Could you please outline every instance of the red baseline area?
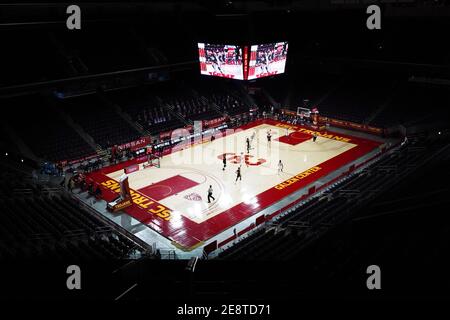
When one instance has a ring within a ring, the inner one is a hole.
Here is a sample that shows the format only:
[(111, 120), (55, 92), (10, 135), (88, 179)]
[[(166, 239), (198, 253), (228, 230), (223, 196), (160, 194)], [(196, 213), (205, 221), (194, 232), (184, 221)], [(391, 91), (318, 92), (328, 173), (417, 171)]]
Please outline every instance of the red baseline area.
[[(135, 203), (124, 210), (128, 214), (136, 219), (149, 226), (164, 236), (172, 240), (181, 248), (187, 250), (191, 250), (202, 243), (234, 225), (282, 199), (288, 195), (304, 187), (320, 178), (325, 176), (348, 163), (352, 162), (373, 150), (382, 143), (366, 139), (328, 131), (325, 134), (334, 134), (337, 136), (350, 139), (350, 143), (356, 144), (355, 147), (316, 166), (321, 168), (320, 169), (292, 183), (287, 183), (283, 188), (279, 189), (273, 187), (257, 195), (248, 203), (240, 203), (229, 209), (201, 223), (197, 223), (179, 213), (171, 212), (170, 219), (166, 220), (151, 212), (146, 208), (141, 207)], [(247, 129), (265, 123), (277, 126), (288, 126), (294, 130), (305, 127), (291, 125), (272, 120), (258, 121), (251, 125), (247, 125), (242, 129)], [(100, 183), (110, 179), (103, 173), (116, 171), (107, 168), (89, 174), (89, 177)], [(103, 187), (103, 197), (107, 202), (117, 197), (117, 193)], [(143, 195), (141, 191), (134, 191)], [(247, 179), (244, 174), (243, 179)]]
[(159, 181), (138, 190), (140, 193), (144, 194), (157, 201), (164, 199), (173, 195), (191, 188), (200, 184), (190, 179), (184, 177), (180, 175), (177, 175), (161, 181)]

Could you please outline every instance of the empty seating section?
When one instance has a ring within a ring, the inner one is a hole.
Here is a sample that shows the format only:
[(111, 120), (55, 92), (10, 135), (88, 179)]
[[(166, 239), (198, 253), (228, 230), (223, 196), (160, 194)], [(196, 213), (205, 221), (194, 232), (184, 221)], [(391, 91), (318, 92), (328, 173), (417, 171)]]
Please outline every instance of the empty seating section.
[(171, 130), (185, 126), (188, 122), (198, 120), (206, 120), (220, 117), (226, 114), (231, 116), (248, 111), (249, 107), (242, 97), (239, 94), (237, 89), (227, 85), (207, 82), (204, 84), (198, 82), (188, 86), (183, 84), (171, 83), (161, 83), (148, 86), (144, 86), (113, 91), (106, 93), (107, 97), (112, 103), (120, 106), (123, 111), (130, 115), (133, 120), (140, 124), (143, 128), (151, 134), (157, 134), (162, 131)]
[(2, 53), (5, 58), (0, 61), (1, 70), (0, 85), (9, 85), (59, 79), (82, 74), (90, 74), (136, 68), (141, 67), (167, 63), (167, 59), (163, 52), (155, 47), (154, 41), (144, 41), (140, 35), (130, 28), (120, 28), (100, 26), (91, 27), (88, 33), (69, 33), (55, 29), (41, 30), (9, 29), (2, 32), (1, 37), (5, 44)]
[(289, 89), (290, 84), (288, 79), (284, 77), (277, 78), (261, 78), (259, 84), (257, 81), (256, 86), (261, 88), (265, 90), (276, 102), (281, 104), (282, 106), (286, 105), (287, 98), (289, 94), (290, 88)]
[(71, 116), (74, 121), (78, 124), (103, 148), (110, 147), (116, 144), (120, 144), (135, 140), (141, 136), (139, 132), (121, 117), (112, 106), (106, 105), (98, 95), (85, 96), (67, 99), (67, 103), (65, 111)]
[[(286, 108), (295, 110), (299, 107), (303, 107), (305, 99), (309, 101), (308, 107), (320, 102), (339, 82), (339, 76), (319, 73), (320, 74), (311, 74), (306, 74), (296, 75), (292, 79), (287, 76), (283, 76), (276, 78), (267, 78), (259, 79), (260, 82), (256, 83), (254, 87), (263, 89), (275, 102), (279, 104), (281, 108)], [(264, 100), (263, 104), (270, 102), (260, 94), (259, 94), (261, 101)]]
[(158, 101), (157, 96), (159, 85), (154, 86), (156, 87), (150, 86), (139, 87), (109, 92), (107, 94), (107, 98), (113, 103), (119, 105), (121, 109), (129, 115), (130, 115), (133, 120), (138, 123), (147, 131), (151, 134), (157, 134), (158, 132), (176, 128), (183, 126), (183, 122), (167, 109)]
[[(294, 110), (304, 105), (304, 100), (308, 100), (307, 107), (317, 106), (321, 115), (334, 118), (386, 128), (400, 124), (406, 126), (425, 124), (435, 120), (430, 112), (430, 108), (436, 113), (443, 117), (442, 122), (450, 120), (450, 116), (445, 107), (450, 104), (450, 91), (444, 89), (443, 85), (421, 83), (410, 81), (405, 75), (373, 74), (369, 76), (360, 74), (343, 76), (320, 74), (307, 74), (294, 79), (282, 79), (276, 82), (272, 79), (262, 79), (257, 86), (269, 94), (283, 108), (288, 108)], [(266, 104), (267, 100), (260, 97), (260, 103)]]
[(27, 175), (18, 175), (13, 171), (8, 169), (8, 167), (1, 167), (4, 171), (0, 175), (0, 195), (8, 197), (13, 195), (19, 191), (28, 190), (32, 193), (38, 193), (39, 189), (36, 185), (31, 182), (31, 176)]
[[(62, 196), (44, 196), (38, 197), (30, 196), (25, 198), (1, 199), (1, 204), (4, 209), (0, 218), (1, 222), (2, 234), (11, 241), (3, 242), (0, 251), (2, 256), (19, 258), (50, 257), (57, 257), (62, 250), (67, 251), (62, 253), (67, 257), (96, 258), (119, 258), (126, 257), (134, 249), (134, 243), (113, 231), (99, 232), (104, 224), (73, 204), (71, 200)], [(26, 256), (21, 256), (22, 252)]]
[(0, 128), (0, 152), (3, 154), (14, 152), (12, 153), (16, 154), (16, 155), (20, 153), (20, 151), (4, 129), (5, 128)]
[(94, 30), (90, 30), (89, 37), (84, 34), (69, 34), (61, 32), (57, 34), (57, 38), (62, 42), (65, 49), (80, 58), (89, 73), (105, 72), (119, 70), (130, 69), (149, 65), (145, 50), (140, 50), (135, 39), (128, 28), (111, 28), (99, 27)]
[(3, 236), (3, 240), (0, 244), (0, 260), (29, 258), (58, 259), (98, 259), (123, 258), (142, 250), (136, 243), (110, 227), (101, 220), (77, 205), (71, 198), (62, 191), (54, 190), (50, 192), (42, 186), (35, 184), (28, 175), (21, 172), (2, 170), (1, 176), (0, 205), (2, 209), (0, 213), (0, 232)]
[[(30, 95), (17, 98), (13, 98), (8, 101), (10, 109), (11, 115), (9, 123), (13, 128), (16, 133), (24, 142), (37, 156), (50, 161), (77, 159), (88, 155), (95, 154), (95, 150), (90, 147), (62, 118), (44, 97), (37, 95)], [(27, 108), (34, 109), (29, 112), (34, 116), (28, 116), (27, 112)]]
[(202, 92), (204, 97), (217, 108), (216, 110), (222, 114), (226, 114), (230, 116), (234, 116), (241, 113), (248, 112), (249, 107), (244, 101), (244, 100), (238, 97), (238, 93), (235, 91), (217, 90), (213, 90), (209, 91), (203, 90)]
[(3, 42), (2, 49), (2, 53), (3, 59), (0, 60), (0, 70), (2, 70), (0, 77), (0, 85), (5, 86), (63, 78), (66, 74), (64, 70), (65, 66), (64, 57), (60, 55), (51, 42), (47, 34), (37, 30), (9, 29), (1, 31), (0, 36)]
[[(444, 89), (442, 85), (435, 85), (410, 81), (405, 75), (373, 74), (369, 76), (362, 74), (349, 74), (345, 76), (331, 75), (319, 73), (301, 75), (293, 79), (286, 78), (274, 79), (262, 79), (255, 87), (261, 89), (271, 97), (282, 108), (287, 108), (293, 110), (303, 106), (306, 99), (308, 109), (317, 106), (321, 115), (334, 118), (381, 127), (388, 127), (401, 124), (407, 126), (421, 124), (434, 120), (430, 112), (430, 107), (444, 117), (443, 121), (450, 120), (448, 113), (444, 108), (450, 104), (450, 91)], [(260, 93), (254, 96), (262, 107), (270, 102)]]
[(353, 77), (344, 79), (319, 103), (319, 110), (322, 115), (360, 123), (365, 123), (373, 113), (387, 101), (391, 92), (394, 83), (388, 79), (379, 79), (378, 77), (370, 78)]
[(322, 103), (333, 91), (337, 87), (341, 80), (338, 76), (334, 75), (320, 74), (310, 74), (302, 77), (298, 80), (291, 81), (290, 90), (285, 96), (285, 104), (295, 111), (297, 107), (303, 107), (304, 100), (307, 100), (307, 106), (310, 107), (317, 104), (322, 112)]
[(407, 125), (419, 124), (423, 121), (435, 120), (436, 113), (447, 117), (445, 120), (449, 121), (448, 116), (448, 112), (442, 112), (450, 103), (450, 92), (439, 85), (427, 85), (404, 81), (395, 92), (388, 107), (382, 110), (372, 122), (373, 125), (388, 126), (400, 124)]
[(241, 83), (222, 81), (224, 79), (206, 78), (195, 82), (192, 85), (196, 92), (203, 97), (207, 98), (208, 101), (213, 104), (217, 111), (223, 114), (227, 113), (230, 117), (241, 113), (248, 112), (250, 105), (243, 95), (240, 87)]
[(192, 90), (185, 88), (181, 88), (177, 90), (162, 92), (158, 95), (162, 100), (165, 105), (176, 113), (180, 114), (184, 118), (190, 120), (200, 120), (214, 118), (221, 115), (214, 109), (213, 105), (206, 100), (199, 96), (195, 94)]

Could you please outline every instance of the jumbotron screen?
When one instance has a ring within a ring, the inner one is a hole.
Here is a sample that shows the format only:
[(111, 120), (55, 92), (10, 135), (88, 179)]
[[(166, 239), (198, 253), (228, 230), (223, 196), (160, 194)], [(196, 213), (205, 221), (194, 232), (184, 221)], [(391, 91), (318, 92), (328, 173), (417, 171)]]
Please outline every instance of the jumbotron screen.
[(288, 48), (288, 42), (278, 42), (276, 43), (253, 45), (251, 46), (249, 67), (248, 80), (270, 76), (285, 73), (285, 67), (286, 63)]
[(216, 44), (198, 43), (199, 56), (200, 64), (201, 74), (206, 75), (230, 78), (240, 80), (244, 80), (243, 67), (242, 49), (240, 46), (232, 45), (222, 45)]

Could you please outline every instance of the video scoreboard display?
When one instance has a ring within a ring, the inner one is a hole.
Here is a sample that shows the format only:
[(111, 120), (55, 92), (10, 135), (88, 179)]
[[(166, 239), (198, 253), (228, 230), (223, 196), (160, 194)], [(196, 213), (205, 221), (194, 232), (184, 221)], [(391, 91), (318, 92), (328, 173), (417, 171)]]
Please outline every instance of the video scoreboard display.
[(200, 66), (201, 74), (206, 75), (230, 78), (235, 79), (242, 80), (244, 79), (243, 68), (243, 58), (241, 46), (231, 45), (209, 44), (205, 43), (198, 43)]
[(222, 77), (240, 80), (250, 80), (284, 73), (287, 58), (288, 42), (277, 42), (268, 44), (252, 45), (249, 52), (248, 46), (214, 44), (202, 43), (198, 43), (200, 70), (201, 74), (205, 75)]
[(248, 78), (248, 80), (281, 74), (285, 72), (286, 58), (287, 60), (288, 42), (277, 42), (277, 43), (254, 45), (251, 46), (250, 55)]

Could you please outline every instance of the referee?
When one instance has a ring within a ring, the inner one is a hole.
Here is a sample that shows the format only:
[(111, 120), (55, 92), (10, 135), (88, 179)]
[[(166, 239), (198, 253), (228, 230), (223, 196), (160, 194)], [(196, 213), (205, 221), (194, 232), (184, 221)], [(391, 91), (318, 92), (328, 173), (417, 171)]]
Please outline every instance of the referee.
[(211, 184), (208, 190), (208, 203), (211, 203), (211, 200), (210, 199), (212, 198), (214, 202), (215, 200), (215, 198), (213, 196), (213, 189)]
[(239, 166), (236, 172), (236, 176), (235, 185), (238, 180), (242, 181), (241, 171), (241, 167)]

